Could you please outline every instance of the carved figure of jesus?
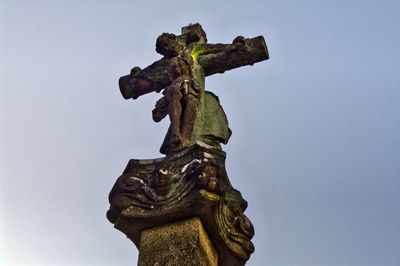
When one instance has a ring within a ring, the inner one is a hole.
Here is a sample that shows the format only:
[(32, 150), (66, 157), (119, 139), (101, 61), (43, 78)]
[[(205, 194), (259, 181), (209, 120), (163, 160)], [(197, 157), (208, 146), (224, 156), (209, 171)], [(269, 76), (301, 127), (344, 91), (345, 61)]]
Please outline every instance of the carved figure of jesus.
[[(161, 102), (168, 105), (167, 108), (161, 107), (165, 112), (167, 109), (171, 124), (171, 136), (169, 140), (171, 147), (171, 151), (179, 151), (188, 146), (190, 134), (193, 128), (195, 117), (194, 117), (198, 101), (199, 92), (195, 88), (190, 73), (190, 65), (182, 56), (176, 56), (171, 61), (167, 69), (169, 78), (170, 78), (172, 84), (165, 88), (163, 92), (165, 99), (161, 99)], [(159, 117), (152, 116), (155, 121), (159, 121)], [(161, 108), (156, 105), (156, 109)], [(158, 114), (156, 110), (153, 114)]]
[[(182, 150), (189, 145), (190, 136), (192, 132), (196, 118), (196, 113), (198, 108), (200, 93), (201, 89), (196, 82), (196, 77), (204, 80), (204, 73), (193, 73), (194, 66), (196, 63), (192, 56), (192, 49), (187, 49), (186, 45), (182, 45), (182, 41), (179, 41), (178, 37), (173, 34), (163, 34), (157, 39), (156, 50), (168, 58), (166, 67), (167, 75), (171, 84), (163, 89), (163, 97), (156, 103), (156, 107), (153, 111), (153, 121), (158, 122), (168, 114), (171, 122), (170, 135), (166, 144), (168, 152), (174, 152)], [(192, 42), (196, 42), (202, 39), (202, 32), (197, 31), (192, 33), (190, 37)]]
[(168, 115), (170, 118), (171, 124), (160, 150), (164, 154), (171, 154), (183, 150), (198, 141), (221, 150), (220, 143), (226, 144), (231, 134), (226, 116), (220, 104), (217, 96), (210, 92), (205, 90), (205, 77), (246, 65), (250, 65), (268, 58), (268, 53), (263, 36), (248, 39), (238, 35), (231, 44), (208, 44), (206, 35), (200, 24), (191, 24), (182, 28), (182, 35), (164, 33), (159, 36), (156, 43), (156, 51), (164, 57), (145, 68), (134, 67), (129, 75), (121, 77), (119, 81), (121, 93), (125, 99), (135, 99), (140, 96), (154, 91), (158, 92), (163, 91), (163, 97), (157, 101), (153, 114), (153, 121), (158, 122)]

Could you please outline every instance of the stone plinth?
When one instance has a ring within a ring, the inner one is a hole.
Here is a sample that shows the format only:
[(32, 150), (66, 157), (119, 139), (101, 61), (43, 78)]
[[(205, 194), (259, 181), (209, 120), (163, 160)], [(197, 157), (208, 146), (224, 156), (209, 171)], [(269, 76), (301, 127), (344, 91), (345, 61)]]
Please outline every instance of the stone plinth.
[[(151, 228), (171, 224), (195, 217), (200, 219), (211, 242), (218, 254), (218, 266), (243, 266), (255, 249), (250, 239), (254, 236), (254, 230), (250, 221), (244, 214), (247, 204), (239, 192), (231, 186), (225, 168), (225, 153), (220, 150), (198, 143), (183, 151), (163, 158), (150, 160), (130, 160), (124, 172), (118, 179), (109, 195), (110, 207), (107, 216), (117, 229), (126, 234), (128, 238), (132, 240), (138, 248), (142, 249), (142, 237), (146, 236)], [(167, 253), (159, 256), (168, 256)], [(164, 245), (169, 245), (168, 240)]]
[(163, 266), (187, 265), (200, 266), (218, 266), (218, 256), (206, 232), (203, 227), (200, 219), (196, 217), (171, 224), (160, 226), (144, 230), (141, 234), (139, 253), (139, 259), (138, 266), (152, 266), (156, 265)]

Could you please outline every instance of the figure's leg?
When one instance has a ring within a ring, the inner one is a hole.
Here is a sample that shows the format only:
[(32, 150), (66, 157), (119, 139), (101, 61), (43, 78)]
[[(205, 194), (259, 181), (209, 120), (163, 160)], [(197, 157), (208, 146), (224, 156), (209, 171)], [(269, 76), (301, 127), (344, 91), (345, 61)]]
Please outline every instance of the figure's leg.
[(189, 144), (190, 136), (193, 130), (195, 119), (196, 121), (196, 110), (198, 102), (198, 99), (193, 95), (189, 93), (185, 97), (185, 106), (183, 122), (181, 131), (182, 139), (182, 148), (186, 148)]
[(177, 87), (171, 87), (169, 93), (169, 102), (168, 111), (171, 123), (171, 133), (170, 144), (172, 145), (172, 149), (180, 150), (181, 148), (182, 140), (181, 131), (180, 133), (181, 115), (182, 111), (181, 104), (182, 95), (180, 91)]

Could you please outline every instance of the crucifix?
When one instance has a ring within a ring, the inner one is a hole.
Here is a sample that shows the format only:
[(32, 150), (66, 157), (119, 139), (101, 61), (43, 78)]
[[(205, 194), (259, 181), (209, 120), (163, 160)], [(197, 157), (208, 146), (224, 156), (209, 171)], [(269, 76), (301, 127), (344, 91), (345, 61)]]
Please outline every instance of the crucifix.
[(192, 24), (182, 28), (182, 34), (177, 36), (169, 33), (164, 33), (159, 36), (156, 43), (156, 51), (164, 57), (143, 69), (134, 66), (129, 75), (121, 77), (119, 82), (121, 93), (125, 99), (131, 98), (135, 99), (144, 94), (163, 91), (163, 96), (156, 104), (153, 114), (153, 120), (158, 122), (169, 114), (171, 125), (160, 151), (164, 154), (169, 154), (183, 150), (197, 141), (201, 141), (218, 148), (220, 143), (227, 143), (231, 133), (226, 118), (225, 114), (219, 104), (218, 98), (212, 93), (205, 91), (205, 77), (215, 74), (268, 59), (268, 53), (263, 36), (250, 39), (239, 36), (235, 38), (231, 44), (208, 44), (206, 35), (200, 24)]
[(133, 67), (130, 74), (120, 78), (119, 83), (120, 91), (125, 99), (136, 99), (141, 96), (153, 92), (162, 93), (152, 113), (154, 122), (158, 122), (168, 116), (171, 124), (159, 151), (167, 156), (162, 158), (143, 160), (131, 159), (122, 174), (118, 178), (109, 195), (110, 207), (106, 217), (135, 244), (139, 250), (139, 266), (168, 265), (200, 265), (243, 266), (255, 250), (251, 240), (254, 235), (253, 225), (244, 213), (247, 205), (240, 192), (231, 185), (225, 167), (226, 155), (220, 144), (227, 144), (231, 134), (226, 116), (216, 95), (205, 89), (205, 77), (243, 66), (251, 65), (269, 58), (268, 51), (263, 37), (247, 38), (240, 36), (236, 37), (231, 44), (208, 44), (206, 35), (200, 24), (191, 24), (183, 28), (180, 35), (164, 33), (157, 38), (155, 50), (164, 57), (145, 68)]

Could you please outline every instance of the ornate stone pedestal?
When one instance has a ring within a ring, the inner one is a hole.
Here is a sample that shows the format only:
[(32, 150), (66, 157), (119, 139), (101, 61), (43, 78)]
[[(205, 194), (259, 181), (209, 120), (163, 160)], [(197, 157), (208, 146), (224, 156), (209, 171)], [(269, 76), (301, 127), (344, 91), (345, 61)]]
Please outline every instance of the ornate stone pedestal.
[[(254, 234), (254, 230), (250, 221), (243, 213), (247, 206), (247, 202), (242, 197), (240, 193), (231, 186), (225, 170), (225, 153), (200, 143), (196, 143), (186, 150), (164, 158), (149, 160), (130, 160), (125, 170), (112, 189), (109, 196), (110, 206), (107, 216), (117, 229), (126, 234), (140, 250), (142, 261), (140, 265), (155, 265), (146, 263), (148, 256), (145, 250), (151, 250), (151, 239), (155, 239), (158, 234), (160, 238), (154, 244), (154, 248), (168, 254), (160, 254), (160, 258), (173, 258), (183, 254), (175, 242), (167, 240), (163, 243), (162, 239), (167, 239), (172, 236), (165, 232), (170, 230), (178, 232), (174, 223), (184, 223), (194, 217), (203, 225), (183, 227), (187, 238), (184, 243), (189, 243), (201, 235), (199, 232), (203, 226), (208, 236), (218, 255), (218, 265), (235, 266), (244, 265), (254, 251), (254, 247), (250, 240)], [(171, 262), (165, 261), (165, 265), (176, 265)], [(203, 249), (199, 246), (194, 249), (199, 252)], [(173, 249), (177, 252), (174, 256), (170, 256)], [(197, 265), (214, 265), (212, 264), (193, 264)], [(163, 244), (169, 248), (162, 249)]]

